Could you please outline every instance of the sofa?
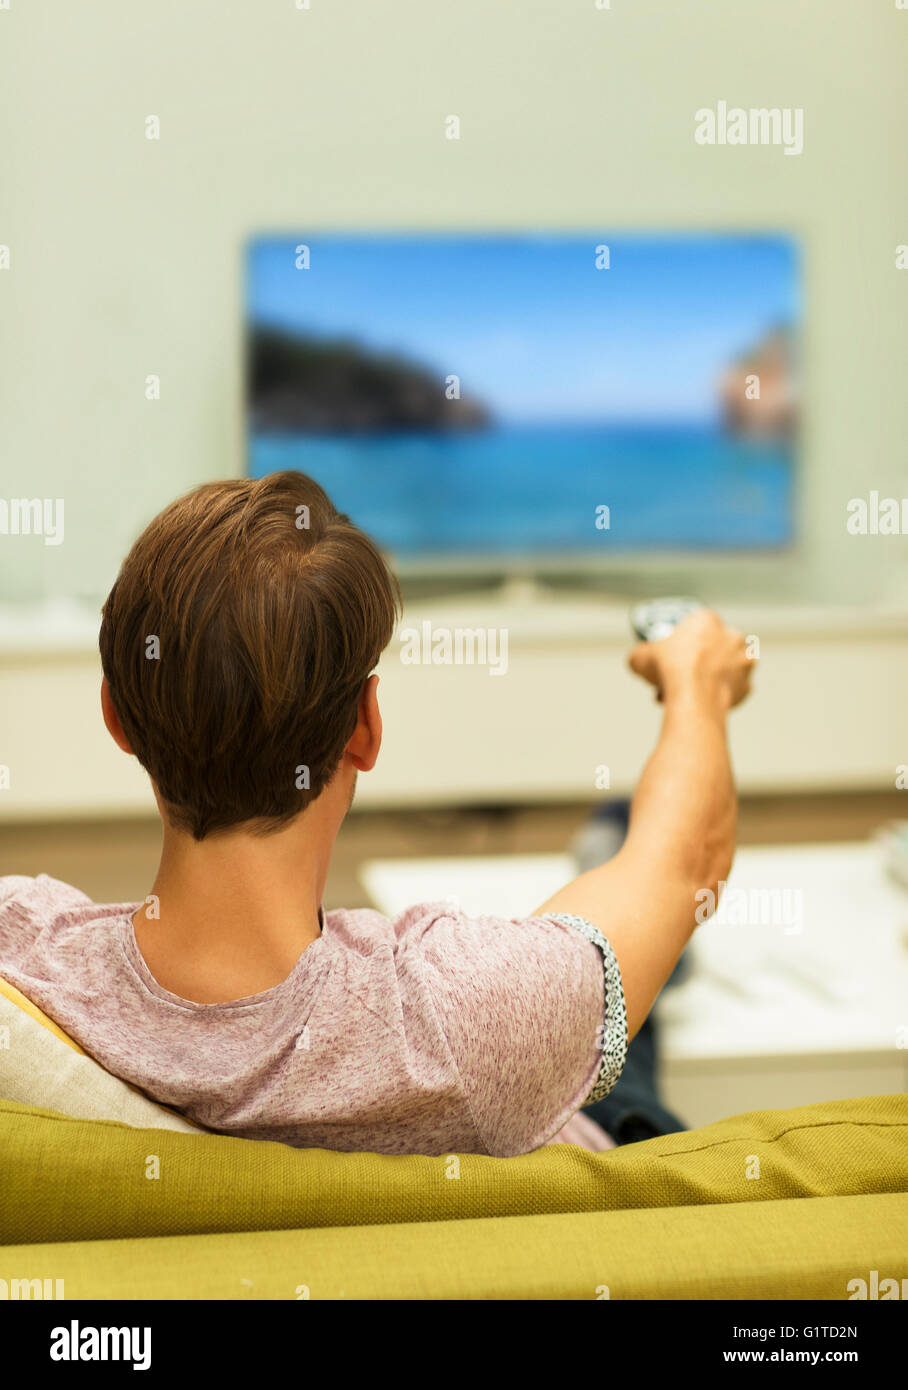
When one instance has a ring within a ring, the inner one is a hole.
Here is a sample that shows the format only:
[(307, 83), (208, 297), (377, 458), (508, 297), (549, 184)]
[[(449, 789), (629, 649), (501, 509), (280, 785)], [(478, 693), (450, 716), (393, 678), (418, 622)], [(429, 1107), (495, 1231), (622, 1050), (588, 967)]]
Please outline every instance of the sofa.
[(46, 1281), (68, 1299), (457, 1299), (848, 1299), (848, 1282), (871, 1273), (900, 1278), (908, 1272), (908, 1095), (886, 1095), (738, 1115), (708, 1126), (596, 1154), (562, 1144), (508, 1160), (469, 1155), (395, 1157), (310, 1150), (204, 1132), (108, 1074), (13, 988), (0, 980), (0, 1292), (14, 1280)]

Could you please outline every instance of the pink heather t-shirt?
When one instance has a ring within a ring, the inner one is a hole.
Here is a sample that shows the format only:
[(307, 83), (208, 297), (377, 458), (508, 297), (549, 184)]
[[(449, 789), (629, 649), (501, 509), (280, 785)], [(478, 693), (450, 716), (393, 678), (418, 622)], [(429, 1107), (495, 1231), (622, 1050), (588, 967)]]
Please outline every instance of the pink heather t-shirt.
[(328, 911), (322, 915), (322, 935), (303, 952), (289, 976), (270, 990), (234, 1001), (205, 1005), (183, 1000), (155, 982), (139, 950), (130, 919), (140, 904), (97, 905), (76, 888), (44, 876), (0, 878), (0, 974), (52, 1018), (104, 1068), (205, 1127), (228, 1134), (342, 1151), (437, 1155), (455, 1152), (507, 1156), (523, 1154), (547, 1143), (573, 1143), (598, 1152), (613, 1142), (578, 1106), (607, 1094), (621, 1073), (627, 1044), (625, 1008), (618, 963), (602, 933), (585, 919), (558, 915), (520, 920), (464, 916), (442, 903), (415, 905), (392, 921), (373, 910)]

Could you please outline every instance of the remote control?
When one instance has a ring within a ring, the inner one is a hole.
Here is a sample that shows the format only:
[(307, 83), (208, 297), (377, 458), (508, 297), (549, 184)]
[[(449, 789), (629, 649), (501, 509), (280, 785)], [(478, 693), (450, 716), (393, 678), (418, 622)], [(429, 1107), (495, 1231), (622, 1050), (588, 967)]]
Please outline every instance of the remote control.
[(668, 637), (680, 621), (690, 613), (704, 606), (698, 600), (688, 597), (665, 597), (636, 605), (631, 611), (631, 623), (633, 630), (641, 641), (658, 641)]

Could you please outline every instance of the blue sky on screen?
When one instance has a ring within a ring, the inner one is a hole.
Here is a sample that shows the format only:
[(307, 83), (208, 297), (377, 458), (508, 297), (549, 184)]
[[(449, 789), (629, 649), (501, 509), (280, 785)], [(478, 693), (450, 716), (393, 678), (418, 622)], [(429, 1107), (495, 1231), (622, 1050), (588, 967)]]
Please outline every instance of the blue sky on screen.
[[(443, 375), (459, 374), (463, 392), (488, 404), (501, 422), (628, 420), (705, 421), (715, 418), (718, 380), (733, 358), (753, 347), (777, 322), (799, 322), (799, 274), (795, 243), (782, 236), (730, 235), (462, 235), (454, 236), (330, 235), (262, 237), (249, 244), (246, 312), (252, 322), (325, 338), (349, 337), (374, 350), (395, 351)], [(311, 249), (311, 269), (295, 269), (295, 247), (304, 241)], [(595, 270), (594, 247), (609, 245), (611, 269)]]

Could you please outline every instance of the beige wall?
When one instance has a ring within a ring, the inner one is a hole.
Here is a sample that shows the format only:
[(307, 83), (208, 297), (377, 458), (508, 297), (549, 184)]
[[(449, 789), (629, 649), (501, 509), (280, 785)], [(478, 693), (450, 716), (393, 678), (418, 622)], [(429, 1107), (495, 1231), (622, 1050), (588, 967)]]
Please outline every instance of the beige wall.
[[(241, 469), (241, 256), (244, 239), (257, 230), (326, 227), (766, 227), (798, 230), (806, 248), (808, 402), (800, 552), (793, 560), (736, 572), (728, 589), (843, 599), (907, 592), (902, 538), (848, 538), (843, 504), (870, 489), (906, 494), (908, 272), (894, 269), (895, 245), (908, 241), (908, 16), (890, 0), (686, 0), (618, 0), (602, 11), (590, 0), (389, 0), (385, 3), (314, 0), (305, 12), (288, 0), (160, 0), (152, 5), (15, 1), (1, 15), (0, 78), (12, 117), (0, 146), (4, 200), (0, 240), (11, 247), (11, 269), (0, 273), (0, 391), (2, 395), (2, 495), (64, 496), (67, 510), (66, 542), (55, 549), (28, 540), (0, 546), (0, 588), (11, 596), (103, 595), (129, 538), (161, 504), (196, 481)], [(700, 148), (693, 143), (694, 112), (721, 99), (745, 106), (803, 106), (806, 150), (795, 158), (776, 148)], [(459, 144), (443, 139), (443, 119), (453, 113), (463, 121)], [(149, 372), (163, 379), (160, 403), (143, 398)], [(143, 121), (152, 113), (161, 119), (161, 141), (146, 141)]]

